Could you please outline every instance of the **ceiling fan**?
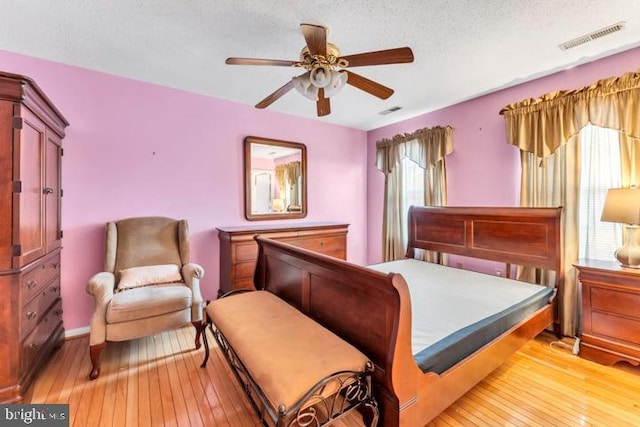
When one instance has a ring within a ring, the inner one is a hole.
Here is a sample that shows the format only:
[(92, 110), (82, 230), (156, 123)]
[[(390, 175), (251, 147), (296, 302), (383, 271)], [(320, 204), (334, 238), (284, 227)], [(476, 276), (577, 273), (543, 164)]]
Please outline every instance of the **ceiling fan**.
[(376, 82), (354, 73), (346, 68), (354, 67), (414, 62), (412, 49), (406, 47), (342, 56), (336, 46), (327, 42), (327, 28), (322, 26), (307, 24), (300, 24), (301, 30), (307, 45), (301, 50), (299, 61), (289, 60), (261, 59), (253, 58), (226, 58), (226, 64), (239, 65), (286, 66), (304, 68), (306, 72), (297, 76), (256, 104), (255, 108), (266, 108), (294, 88), (307, 97), (316, 101), (318, 117), (330, 114), (330, 103), (329, 98), (337, 93), (347, 84), (382, 99), (386, 99), (393, 94), (393, 90)]

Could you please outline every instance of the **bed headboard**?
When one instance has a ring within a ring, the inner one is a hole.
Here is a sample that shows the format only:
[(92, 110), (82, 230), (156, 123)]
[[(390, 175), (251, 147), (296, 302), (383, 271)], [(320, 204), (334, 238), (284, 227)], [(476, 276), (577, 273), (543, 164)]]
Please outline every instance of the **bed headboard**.
[(414, 249), (422, 249), (495, 261), (511, 264), (542, 268), (562, 272), (561, 231), (562, 208), (477, 207), (413, 207), (409, 211), (409, 236), (407, 257), (414, 257)]

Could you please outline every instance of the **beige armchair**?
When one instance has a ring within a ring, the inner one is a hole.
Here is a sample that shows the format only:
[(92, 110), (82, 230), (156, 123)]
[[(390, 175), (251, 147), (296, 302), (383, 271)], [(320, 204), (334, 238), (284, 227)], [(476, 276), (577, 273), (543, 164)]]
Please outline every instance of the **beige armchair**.
[(161, 217), (141, 217), (106, 223), (106, 248), (104, 270), (91, 278), (86, 291), (95, 297), (95, 309), (90, 324), (90, 357), (92, 365), (90, 379), (98, 378), (100, 371), (100, 355), (107, 341), (121, 341), (133, 339), (180, 327), (191, 321), (196, 330), (195, 349), (200, 348), (200, 337), (202, 328), (203, 312), (199, 281), (204, 275), (203, 267), (189, 261), (188, 221)]

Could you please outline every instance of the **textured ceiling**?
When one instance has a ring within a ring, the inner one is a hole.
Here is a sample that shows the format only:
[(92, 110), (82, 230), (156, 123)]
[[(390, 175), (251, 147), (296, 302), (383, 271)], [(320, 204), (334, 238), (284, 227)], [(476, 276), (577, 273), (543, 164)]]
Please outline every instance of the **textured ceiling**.
[[(415, 63), (362, 67), (356, 70), (359, 74), (395, 89), (395, 95), (382, 101), (349, 85), (331, 100), (332, 115), (316, 119), (314, 103), (293, 90), (271, 105), (270, 109), (364, 130), (368, 130), (463, 101), (485, 93), (529, 80), (640, 45), (640, 6), (637, 0), (343, 0), (250, 0), (0, 0), (0, 49), (24, 54), (247, 104), (254, 105), (300, 72), (286, 67), (229, 66), (223, 61), (230, 56), (297, 60), (304, 41), (299, 28), (301, 22), (329, 27), (328, 41), (336, 44), (344, 55), (407, 46), (414, 50)], [(559, 44), (621, 21), (627, 22), (624, 30), (566, 51), (559, 50)], [(384, 116), (378, 113), (394, 106), (403, 107), (400, 111)]]

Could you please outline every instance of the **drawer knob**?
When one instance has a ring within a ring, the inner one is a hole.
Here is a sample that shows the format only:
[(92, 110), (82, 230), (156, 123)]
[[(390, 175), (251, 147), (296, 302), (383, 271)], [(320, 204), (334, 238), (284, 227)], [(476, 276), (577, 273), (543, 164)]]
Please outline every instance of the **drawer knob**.
[(45, 187), (43, 190), (43, 192), (45, 195), (52, 194), (54, 192), (53, 188), (49, 187)]
[(59, 309), (55, 311), (54, 314), (58, 316), (61, 316), (63, 314), (63, 310), (61, 309)]
[(30, 343), (28, 347), (31, 349), (36, 349), (38, 348), (38, 344), (34, 342)]
[(37, 313), (32, 311), (31, 311), (27, 313), (27, 317), (30, 321), (31, 320), (37, 317)]
[(32, 289), (33, 287), (37, 286), (37, 282), (34, 280), (29, 280), (27, 283), (27, 285), (28, 289)]
[(59, 265), (59, 263), (53, 263), (50, 266), (52, 267), (50, 268), (57, 269)]

